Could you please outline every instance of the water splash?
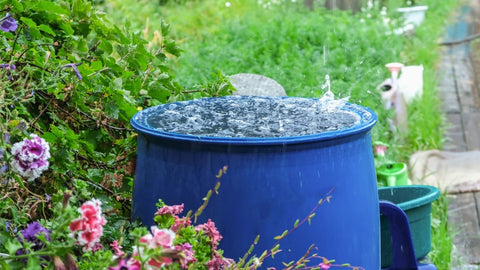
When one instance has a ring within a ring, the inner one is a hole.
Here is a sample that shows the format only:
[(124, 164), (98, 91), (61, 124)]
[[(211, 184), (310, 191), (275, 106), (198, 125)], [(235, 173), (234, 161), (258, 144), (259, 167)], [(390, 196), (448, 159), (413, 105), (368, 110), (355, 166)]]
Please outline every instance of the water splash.
[(337, 99), (336, 101), (334, 94), (331, 90), (331, 84), (329, 75), (327, 74), (325, 77), (325, 82), (321, 87), (322, 90), (326, 88), (327, 88), (327, 90), (322, 96), (319, 100), (319, 107), (323, 112), (330, 113), (334, 112), (342, 108), (348, 101), (349, 97), (341, 98), (343, 99)]
[(148, 127), (162, 131), (174, 133), (198, 136), (219, 137), (255, 138), (300, 136), (316, 134), (331, 131), (336, 131), (351, 127), (360, 122), (360, 117), (356, 112), (348, 110), (332, 110), (339, 104), (325, 109), (319, 99), (287, 97), (229, 96), (218, 98), (206, 98), (189, 101), (185, 101), (162, 105), (149, 109), (148, 114), (136, 116), (138, 122), (144, 122)]

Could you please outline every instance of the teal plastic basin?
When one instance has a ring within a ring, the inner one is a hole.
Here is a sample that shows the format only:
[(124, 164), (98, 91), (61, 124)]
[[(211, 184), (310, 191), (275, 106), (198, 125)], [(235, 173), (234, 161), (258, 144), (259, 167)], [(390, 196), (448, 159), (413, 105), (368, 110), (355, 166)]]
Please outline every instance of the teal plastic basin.
[[(440, 191), (436, 187), (424, 185), (411, 185), (409, 186), (404, 186), (382, 187), (378, 189), (379, 200), (384, 200), (392, 202), (402, 209), (406, 214), (408, 218), (416, 256), (417, 260), (423, 258), (431, 251), (431, 203), (437, 199), (440, 195)], [(390, 233), (390, 228), (387, 219), (381, 215), (381, 264), (383, 268), (389, 267), (392, 262), (392, 253)]]

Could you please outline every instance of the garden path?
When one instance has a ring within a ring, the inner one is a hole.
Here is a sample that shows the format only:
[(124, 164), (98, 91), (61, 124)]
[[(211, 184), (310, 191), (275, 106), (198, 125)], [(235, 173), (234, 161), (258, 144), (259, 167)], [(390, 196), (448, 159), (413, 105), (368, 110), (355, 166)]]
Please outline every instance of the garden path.
[[(476, 150), (480, 150), (480, 94), (477, 83), (480, 77), (477, 69), (477, 75), (475, 69), (480, 66), (473, 54), (468, 41), (445, 46), (439, 67), (440, 75), (439, 86), (443, 109), (451, 127), (447, 130), (446, 135), (449, 139), (446, 143), (443, 150), (447, 151), (462, 152)], [(452, 194), (448, 195), (449, 200), (448, 219), (450, 225), (456, 233), (453, 238), (454, 250), (454, 263), (452, 269), (459, 270), (479, 269), (480, 261), (480, 191), (473, 190), (468, 192)], [(480, 4), (478, 0), (467, 0), (465, 5), (460, 7), (456, 17), (447, 28), (445, 39), (453, 41), (465, 39), (469, 36), (480, 33)]]

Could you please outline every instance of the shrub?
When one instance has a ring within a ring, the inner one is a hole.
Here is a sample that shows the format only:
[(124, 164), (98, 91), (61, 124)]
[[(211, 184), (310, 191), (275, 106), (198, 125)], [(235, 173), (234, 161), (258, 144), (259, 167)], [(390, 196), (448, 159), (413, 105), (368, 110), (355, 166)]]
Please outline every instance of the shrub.
[[(52, 1), (42, 0), (0, 0), (2, 8), (0, 66), (0, 129), (2, 134), (0, 141), (2, 171), (0, 177), (5, 196), (11, 199), (15, 194), (20, 195), (13, 206), (9, 200), (1, 201), (2, 217), (19, 218), (19, 209), (30, 209), (26, 216), (35, 219), (39, 213), (47, 210), (46, 196), (66, 187), (78, 190), (83, 189), (85, 197), (96, 196), (104, 200), (108, 208), (129, 217), (129, 200), (135, 164), (136, 137), (129, 125), (129, 119), (143, 107), (201, 96), (224, 95), (230, 93), (230, 85), (221, 74), (209, 83), (194, 89), (186, 89), (180, 86), (166, 62), (179, 55), (180, 51), (175, 42), (169, 38), (169, 26), (162, 21), (155, 43), (147, 43), (140, 32), (131, 32), (109, 22), (107, 15), (95, 9), (89, 1), (79, 0)], [(50, 144), (50, 169), (32, 177), (14, 172), (13, 144), (22, 140), (33, 132)], [(36, 211), (39, 205), (42, 211)]]

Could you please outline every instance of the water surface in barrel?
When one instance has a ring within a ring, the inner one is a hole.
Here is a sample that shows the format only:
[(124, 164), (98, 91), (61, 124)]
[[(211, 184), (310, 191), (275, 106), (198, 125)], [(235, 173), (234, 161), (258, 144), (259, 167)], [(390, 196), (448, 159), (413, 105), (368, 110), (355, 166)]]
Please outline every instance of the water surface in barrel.
[(342, 108), (346, 101), (339, 100), (286, 97), (231, 96), (216, 98), (204, 98), (191, 101), (185, 101), (166, 104), (156, 107), (154, 112), (149, 113), (146, 121), (151, 127), (160, 131), (197, 136), (243, 138), (252, 137), (257, 138), (276, 137), (285, 137), (309, 135), (332, 131), (336, 131), (351, 127), (360, 122), (360, 116), (356, 113)]

